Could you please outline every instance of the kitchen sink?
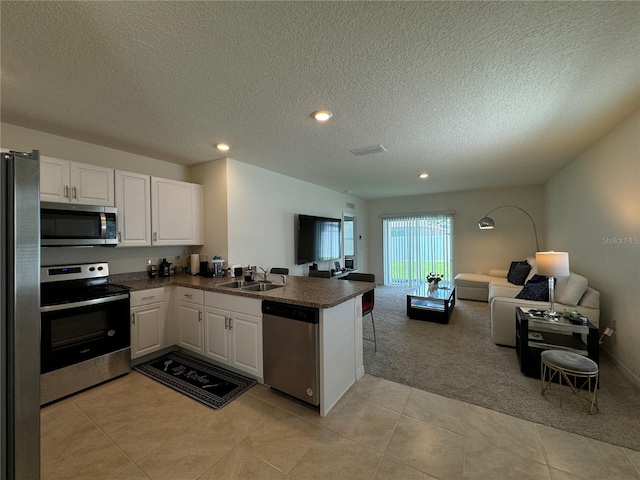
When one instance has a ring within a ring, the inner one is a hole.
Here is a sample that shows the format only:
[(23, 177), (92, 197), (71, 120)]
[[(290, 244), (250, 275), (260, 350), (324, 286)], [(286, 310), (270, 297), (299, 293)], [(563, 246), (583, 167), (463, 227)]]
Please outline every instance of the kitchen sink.
[(253, 281), (249, 281), (240, 280), (231, 282), (228, 283), (218, 284), (215, 286), (226, 288), (245, 288), (249, 286), (256, 286), (257, 282)]
[(242, 290), (249, 291), (268, 291), (274, 289), (283, 287), (284, 285), (280, 284), (266, 283), (258, 283), (253, 285), (242, 287)]

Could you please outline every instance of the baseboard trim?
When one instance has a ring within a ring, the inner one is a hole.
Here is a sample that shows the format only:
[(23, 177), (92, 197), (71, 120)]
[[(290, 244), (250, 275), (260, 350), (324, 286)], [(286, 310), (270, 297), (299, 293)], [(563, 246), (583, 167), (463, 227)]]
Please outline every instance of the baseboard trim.
[(623, 364), (618, 360), (609, 352), (605, 349), (600, 349), (601, 354), (604, 354), (622, 373), (622, 374), (638, 387), (640, 388), (640, 379), (636, 376)]

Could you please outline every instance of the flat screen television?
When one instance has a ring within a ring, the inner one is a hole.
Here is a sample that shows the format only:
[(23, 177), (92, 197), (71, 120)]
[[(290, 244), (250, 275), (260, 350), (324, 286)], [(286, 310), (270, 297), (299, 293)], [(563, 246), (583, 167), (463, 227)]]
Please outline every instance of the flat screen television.
[(337, 219), (298, 214), (298, 237), (297, 264), (303, 264), (313, 262), (329, 261), (341, 258), (341, 220)]

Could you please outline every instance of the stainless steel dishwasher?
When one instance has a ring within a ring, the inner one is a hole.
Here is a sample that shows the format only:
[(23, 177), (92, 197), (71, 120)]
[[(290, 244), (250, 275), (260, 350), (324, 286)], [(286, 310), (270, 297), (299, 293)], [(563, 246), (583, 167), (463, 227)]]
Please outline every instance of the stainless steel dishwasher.
[(263, 321), (263, 350), (264, 382), (271, 387), (315, 406), (319, 406), (319, 355), (318, 350), (319, 312), (318, 308), (312, 308), (266, 301), (262, 302)]

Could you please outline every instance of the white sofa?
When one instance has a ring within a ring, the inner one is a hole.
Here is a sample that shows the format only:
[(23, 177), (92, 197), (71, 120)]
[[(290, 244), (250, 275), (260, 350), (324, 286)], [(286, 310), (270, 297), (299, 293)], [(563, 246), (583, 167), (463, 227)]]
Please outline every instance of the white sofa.
[[(522, 290), (523, 286), (509, 283), (507, 279), (508, 270), (490, 270), (489, 275), (479, 274), (461, 273), (455, 276), (456, 295), (458, 299), (465, 299), (490, 302), (491, 312), (491, 339), (495, 344), (515, 347), (515, 308), (519, 306), (547, 310), (550, 303), (530, 300), (516, 299), (516, 295)], [(556, 311), (561, 312), (566, 309), (575, 310), (588, 318), (590, 322), (598, 326), (600, 313), (599, 304), (599, 292), (588, 286), (587, 278), (570, 271), (570, 276), (557, 278), (555, 286), (554, 307)], [(533, 266), (526, 280), (527, 281), (536, 274), (535, 257), (528, 257), (527, 262)]]

